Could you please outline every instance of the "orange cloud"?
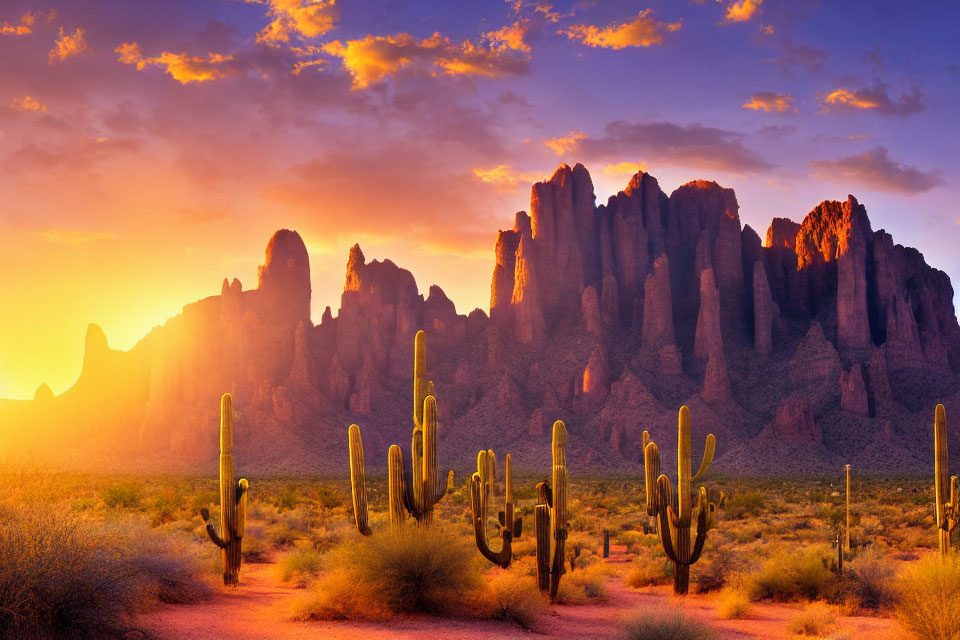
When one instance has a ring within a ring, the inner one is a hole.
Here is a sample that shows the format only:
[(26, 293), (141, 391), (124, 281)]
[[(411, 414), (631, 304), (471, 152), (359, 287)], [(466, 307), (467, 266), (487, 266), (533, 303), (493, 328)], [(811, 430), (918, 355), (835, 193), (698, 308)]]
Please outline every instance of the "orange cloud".
[(775, 32), (773, 25), (761, 25), (760, 30), (762, 34), (767, 35), (773, 35)]
[(315, 38), (325, 34), (333, 28), (338, 17), (335, 6), (336, 0), (268, 0), (269, 8), (268, 15), (274, 19), (257, 34), (256, 42), (272, 44), (289, 42), (292, 36), (296, 35), (306, 38)]
[(521, 185), (531, 184), (542, 178), (539, 174), (530, 172), (519, 172), (514, 170), (512, 166), (508, 165), (498, 165), (490, 169), (474, 168), (473, 173), (482, 182), (492, 184), (504, 190), (509, 190)]
[(35, 13), (28, 11), (21, 18), (19, 24), (12, 24), (5, 21), (0, 23), (0, 35), (4, 35), (19, 36), (31, 34), (38, 20), (42, 20), (48, 23), (56, 17), (56, 11), (52, 10), (46, 13), (42, 12)]
[(741, 105), (743, 108), (758, 111), (783, 113), (790, 112), (796, 112), (793, 102), (793, 97), (789, 94), (784, 94), (769, 92), (762, 92), (753, 95), (750, 101)]
[(353, 89), (362, 89), (379, 82), (405, 68), (425, 68), (434, 75), (439, 70), (448, 75), (477, 75), (489, 77), (501, 77), (507, 74), (525, 72), (527, 68), (526, 58), (518, 56), (505, 49), (478, 45), (468, 40), (456, 45), (448, 38), (436, 33), (419, 41), (408, 32), (393, 35), (381, 36), (367, 35), (363, 40), (333, 41), (322, 47), (327, 54), (341, 58), (343, 67), (353, 78)]
[(125, 64), (135, 65), (138, 70), (143, 70), (149, 65), (158, 65), (164, 67), (166, 72), (172, 77), (183, 84), (194, 82), (203, 82), (223, 78), (235, 71), (229, 64), (234, 58), (229, 55), (208, 53), (206, 57), (198, 56), (191, 56), (185, 53), (162, 52), (158, 57), (143, 57), (138, 43), (123, 43), (115, 49), (119, 61)]
[(13, 108), (20, 111), (24, 111), (47, 112), (47, 107), (28, 94), (21, 98), (17, 98), (12, 101), (11, 106)]
[(633, 176), (640, 172), (647, 172), (647, 164), (641, 163), (626, 161), (613, 164), (608, 164), (602, 169), (605, 175), (616, 177)]
[(872, 88), (866, 89), (849, 90), (845, 88), (839, 88), (827, 94), (818, 96), (824, 104), (821, 112), (842, 111), (870, 110), (884, 115), (905, 116), (924, 110), (923, 96), (916, 87), (911, 93), (902, 95), (896, 100), (891, 99), (884, 84), (879, 83)]
[(585, 139), (586, 135), (582, 132), (570, 132), (565, 136), (557, 137), (546, 140), (544, 144), (554, 152), (558, 156), (562, 155), (576, 148), (581, 140)]
[(620, 24), (614, 23), (603, 28), (592, 25), (579, 24), (558, 32), (573, 40), (580, 40), (583, 44), (593, 47), (616, 49), (622, 49), (628, 47), (649, 47), (663, 42), (665, 33), (679, 30), (682, 26), (682, 20), (671, 24), (656, 20), (651, 17), (652, 9), (646, 9), (638, 14), (637, 18), (630, 22)]
[(556, 23), (562, 18), (572, 16), (572, 13), (565, 15), (555, 11), (553, 5), (545, 2), (537, 2), (534, 11), (543, 15), (548, 22)]
[(749, 21), (757, 12), (763, 0), (741, 0), (728, 6), (725, 16), (725, 22), (730, 23)]
[(515, 22), (511, 25), (507, 25), (496, 31), (492, 31), (485, 34), (487, 38), (495, 48), (502, 50), (507, 49), (528, 52), (531, 50), (530, 46), (525, 42), (525, 38), (530, 28), (530, 24), (529, 20), (523, 19)]
[(54, 46), (49, 53), (49, 60), (51, 64), (80, 54), (87, 50), (88, 48), (85, 38), (85, 29), (81, 28), (77, 28), (72, 34), (66, 34), (61, 26), (59, 33), (59, 37), (55, 42)]

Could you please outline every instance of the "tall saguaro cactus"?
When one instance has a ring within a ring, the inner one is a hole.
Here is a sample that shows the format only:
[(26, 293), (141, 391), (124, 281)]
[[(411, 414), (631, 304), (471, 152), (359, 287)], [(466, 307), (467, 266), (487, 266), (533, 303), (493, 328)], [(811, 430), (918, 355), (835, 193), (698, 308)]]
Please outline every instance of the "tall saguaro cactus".
[[(713, 525), (716, 506), (707, 500), (706, 488), (702, 487), (696, 492), (697, 500), (696, 508), (692, 503), (694, 492), (692, 484), (706, 475), (715, 453), (716, 441), (714, 434), (707, 435), (703, 460), (696, 474), (691, 477), (691, 439), (689, 409), (682, 405), (678, 418), (678, 465), (677, 494), (672, 496), (670, 477), (660, 473), (660, 455), (658, 446), (652, 441), (647, 443), (644, 452), (645, 482), (647, 514), (657, 517), (657, 530), (664, 552), (674, 564), (674, 592), (679, 595), (687, 594), (689, 586), (689, 568), (700, 558), (708, 531)], [(696, 535), (694, 540), (692, 525), (696, 520)]]
[[(452, 472), (445, 478), (438, 472), (437, 439), (437, 428), (438, 422), (436, 401), (433, 395), (433, 383), (426, 379), (426, 347), (425, 334), (422, 330), (417, 332), (415, 340), (414, 387), (414, 424), (411, 447), (411, 468), (408, 472), (403, 469), (402, 451), (398, 444), (391, 445), (388, 451), (388, 493), (390, 526), (400, 526), (404, 524), (407, 512), (420, 524), (432, 523), (434, 505), (443, 497), (452, 483)], [(359, 427), (355, 424), (348, 429), (353, 504), (356, 523), (361, 535), (371, 535), (368, 520), (364, 465), (364, 451)]]
[(850, 463), (845, 465), (846, 477), (846, 522), (845, 531), (844, 548), (848, 553), (851, 549), (850, 533), (851, 523), (851, 516), (850, 512), (851, 500), (851, 490), (850, 475), (851, 467)]
[(478, 471), (471, 476), (471, 505), (476, 543), (481, 554), (491, 562), (505, 569), (509, 567), (512, 557), (512, 541), (514, 537), (519, 537), (522, 529), (522, 519), (515, 517), (513, 498), (511, 456), (507, 453), (504, 465), (505, 471), (504, 510), (498, 514), (502, 544), (500, 552), (494, 552), (490, 549), (486, 533), (490, 499), (495, 485), (495, 456), (493, 450), (479, 451), (477, 462)]
[(556, 600), (560, 579), (565, 571), (564, 561), (565, 543), (568, 534), (567, 515), (567, 506), (566, 429), (563, 421), (558, 420), (553, 424), (552, 449), (552, 470), (550, 482), (544, 481), (537, 484), (537, 503), (535, 510), (536, 549), (538, 586), (542, 592), (549, 592), (551, 600)]
[(248, 481), (242, 478), (235, 482), (235, 469), (233, 453), (233, 421), (232, 396), (227, 392), (221, 399), (220, 449), (219, 468), (220, 498), (221, 509), (219, 534), (209, 516), (209, 512), (205, 507), (201, 511), (201, 515), (206, 524), (206, 530), (210, 538), (221, 550), (224, 585), (236, 585), (239, 581), (238, 577), (241, 563), (241, 547), (245, 526), (248, 488)]
[(951, 550), (951, 534), (960, 519), (960, 503), (958, 503), (958, 476), (949, 477), (947, 450), (947, 424), (945, 412), (945, 407), (941, 404), (937, 404), (935, 411), (934, 435), (935, 457), (935, 482), (936, 516), (939, 538), (939, 545), (941, 556), (947, 556)]

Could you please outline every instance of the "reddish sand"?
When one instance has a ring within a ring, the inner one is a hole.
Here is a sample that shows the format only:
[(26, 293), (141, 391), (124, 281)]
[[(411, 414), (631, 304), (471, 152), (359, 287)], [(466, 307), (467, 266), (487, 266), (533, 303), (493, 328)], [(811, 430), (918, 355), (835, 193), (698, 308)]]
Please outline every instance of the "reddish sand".
[[(610, 578), (607, 585), (608, 600), (602, 604), (585, 606), (555, 606), (538, 621), (534, 632), (526, 631), (511, 623), (489, 621), (441, 619), (426, 617), (414, 617), (382, 623), (364, 622), (296, 622), (288, 619), (288, 606), (303, 590), (277, 582), (273, 564), (245, 564), (241, 573), (240, 588), (220, 588), (212, 601), (194, 605), (170, 605), (143, 617), (142, 624), (162, 638), (201, 640), (293, 640), (321, 638), (335, 640), (372, 640), (381, 638), (422, 640), (425, 636), (432, 640), (515, 638), (559, 638), (565, 640), (615, 637), (621, 618), (638, 610), (663, 611), (680, 610), (707, 623), (716, 630), (719, 639), (746, 639), (769, 640), (799, 637), (787, 632), (788, 622), (802, 609), (801, 605), (754, 604), (750, 619), (729, 621), (719, 620), (716, 613), (716, 597), (691, 595), (683, 599), (673, 597), (669, 586), (636, 590), (626, 587), (621, 577)], [(852, 640), (902, 640), (908, 636), (891, 619), (868, 617), (843, 617), (834, 631), (843, 633)]]

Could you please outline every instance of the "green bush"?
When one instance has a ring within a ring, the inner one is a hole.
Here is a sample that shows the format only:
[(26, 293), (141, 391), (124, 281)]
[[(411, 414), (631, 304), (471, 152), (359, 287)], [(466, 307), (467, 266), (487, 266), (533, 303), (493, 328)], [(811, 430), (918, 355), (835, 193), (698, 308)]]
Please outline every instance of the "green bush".
[(778, 601), (788, 601), (800, 598), (812, 600), (829, 596), (836, 588), (836, 576), (830, 572), (825, 563), (827, 549), (819, 546), (801, 548), (791, 552), (778, 552), (765, 561), (761, 570), (747, 576), (747, 591), (752, 601), (770, 599)]
[(635, 614), (622, 624), (617, 636), (618, 640), (715, 640), (716, 634), (702, 623), (685, 618), (682, 613), (671, 614), (647, 611), (642, 611)]
[(105, 505), (110, 508), (119, 508), (132, 509), (139, 508), (142, 497), (142, 488), (138, 483), (132, 482), (126, 482), (113, 485), (103, 492), (102, 499)]
[(896, 616), (902, 625), (921, 640), (960, 640), (960, 566), (960, 560), (955, 555), (942, 560), (937, 554), (928, 554), (925, 558), (904, 570), (898, 578), (896, 583), (899, 601), (895, 609)]

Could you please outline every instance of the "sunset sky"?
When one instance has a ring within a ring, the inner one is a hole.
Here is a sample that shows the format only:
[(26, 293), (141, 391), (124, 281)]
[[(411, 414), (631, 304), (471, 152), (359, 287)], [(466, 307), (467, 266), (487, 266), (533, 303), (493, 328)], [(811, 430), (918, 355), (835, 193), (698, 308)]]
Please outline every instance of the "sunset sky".
[(314, 322), (327, 305), (338, 308), (348, 248), (358, 241), (368, 258), (388, 258), (413, 272), (422, 291), (438, 283), (462, 312), (488, 307), (496, 230), (511, 226), (515, 211), (528, 208), (530, 183), (548, 177), (560, 162), (583, 162), (592, 173), (600, 203), (621, 188), (641, 165), (669, 192), (688, 180), (706, 177), (736, 190), (743, 220), (763, 234), (773, 215), (799, 219), (820, 201), (855, 195), (867, 208), (874, 227), (890, 230), (897, 242), (921, 249), (928, 262), (960, 280), (960, 117), (960, 13), (955, 2), (829, 2), (757, 0), (681, 2), (491, 1), (216, 0), (3, 2), (0, 15), (0, 397), (30, 397), (43, 381), (59, 394), (72, 384), (80, 370), (85, 326), (99, 323), (113, 348), (129, 348), (151, 328), (179, 312), (183, 304), (219, 292), (223, 277), (237, 277), (251, 289), (268, 237), (279, 227), (298, 229), (308, 246), (312, 269)]

